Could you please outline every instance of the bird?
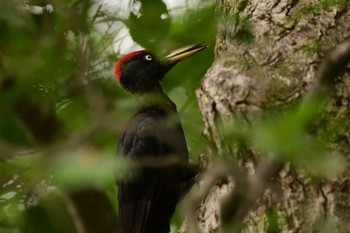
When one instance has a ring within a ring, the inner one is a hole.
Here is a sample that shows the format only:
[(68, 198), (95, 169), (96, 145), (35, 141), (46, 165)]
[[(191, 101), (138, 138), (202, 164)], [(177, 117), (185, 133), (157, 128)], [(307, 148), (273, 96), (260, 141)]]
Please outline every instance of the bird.
[(162, 91), (161, 82), (168, 71), (182, 60), (208, 47), (204, 44), (195, 44), (180, 48), (170, 52), (162, 58), (158, 58), (149, 50), (134, 51), (121, 57), (114, 66), (114, 73), (120, 86), (135, 97), (137, 101), (137, 111), (126, 123), (120, 133), (117, 149), (117, 155), (139, 165), (134, 175), (117, 180), (118, 194), (118, 211), (117, 224), (120, 233), (170, 233), (170, 221), (175, 210), (177, 204), (185, 193), (189, 190), (198, 171), (197, 166), (190, 166), (188, 149), (184, 133), (175, 103)]

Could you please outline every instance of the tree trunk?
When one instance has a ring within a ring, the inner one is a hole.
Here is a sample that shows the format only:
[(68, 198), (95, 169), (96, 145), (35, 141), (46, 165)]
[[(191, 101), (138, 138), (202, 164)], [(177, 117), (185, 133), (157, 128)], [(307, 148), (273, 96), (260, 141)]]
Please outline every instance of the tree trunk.
[[(243, 144), (227, 135), (226, 130), (233, 125), (243, 128), (255, 127), (261, 119), (266, 118), (266, 113), (279, 112), (296, 102), (301, 101), (317, 82), (318, 76), (318, 68), (328, 53), (350, 35), (350, 19), (349, 0), (340, 1), (322, 0), (315, 1), (305, 0), (218, 0), (216, 12), (218, 17), (215, 53), (216, 59), (205, 76), (197, 93), (198, 100), (205, 126), (204, 134), (212, 144), (207, 153), (213, 168), (219, 159), (231, 158), (232, 163), (238, 163), (248, 181), (255, 174), (259, 179), (266, 174), (266, 183), (262, 189), (243, 189), (237, 192), (242, 192), (240, 201), (228, 206), (234, 208), (224, 211), (219, 208), (223, 198), (243, 186), (239, 186), (235, 173), (230, 173), (235, 179), (222, 179), (209, 188), (197, 212), (197, 223), (201, 232), (215, 232), (222, 224), (234, 221), (234, 226), (243, 222), (242, 226), (236, 228), (243, 232), (319, 232), (327, 228), (342, 232), (350, 232), (350, 176), (346, 168), (344, 172), (319, 178), (306, 168), (301, 168), (285, 160), (280, 164), (269, 167), (259, 174), (258, 168), (266, 159), (266, 152), (247, 140)], [(313, 122), (313, 135), (326, 144), (329, 148), (342, 154), (345, 162), (350, 158), (350, 72), (346, 70), (336, 79), (334, 87), (328, 94), (330, 98), (323, 107), (317, 123)], [(242, 208), (243, 203), (247, 204), (244, 211), (237, 213), (237, 209)], [(227, 218), (227, 212), (237, 217)], [(253, 190), (254, 194), (244, 192), (248, 190)], [(301, 158), (309, 155), (300, 153)], [(255, 196), (247, 199), (244, 195)]]

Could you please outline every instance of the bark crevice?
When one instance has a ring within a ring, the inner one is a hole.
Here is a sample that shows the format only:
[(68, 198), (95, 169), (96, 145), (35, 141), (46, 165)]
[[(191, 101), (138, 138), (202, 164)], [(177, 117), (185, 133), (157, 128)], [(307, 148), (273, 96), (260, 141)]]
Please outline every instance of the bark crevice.
[[(217, 35), (215, 51), (216, 59), (202, 80), (201, 87), (196, 92), (205, 127), (204, 133), (215, 145), (218, 150), (210, 153), (221, 155), (229, 153), (244, 170), (247, 176), (255, 173), (266, 155), (249, 141), (245, 142), (246, 150), (239, 150), (239, 143), (226, 135), (225, 130), (233, 124), (248, 129), (256, 124), (272, 110), (279, 112), (298, 101), (307, 101), (308, 95), (316, 96), (320, 93), (329, 95), (328, 101), (322, 105), (319, 116), (310, 123), (310, 135), (314, 136), (333, 151), (341, 151), (345, 160), (349, 162), (350, 134), (350, 100), (350, 74), (343, 63), (339, 69), (332, 63), (325, 66), (334, 68), (326, 76), (333, 77), (325, 82), (326, 87), (319, 83), (322, 72), (321, 64), (330, 52), (350, 35), (350, 4), (344, 1), (333, 3), (329, 1), (288, 0), (282, 1), (273, 0), (261, 1), (218, 0), (216, 9), (218, 16)], [(257, 197), (254, 206), (244, 217), (243, 232), (278, 232), (316, 232), (326, 226), (339, 232), (348, 232), (350, 225), (348, 220), (350, 216), (349, 173), (345, 172), (334, 178), (317, 178), (309, 171), (287, 163), (277, 175), (273, 175), (261, 196)], [(217, 218), (221, 199), (222, 187), (214, 187), (202, 203), (198, 218), (205, 226), (200, 229), (204, 232), (212, 232), (218, 229), (220, 222)], [(213, 206), (209, 212), (205, 207), (209, 205)], [(205, 225), (206, 220), (212, 223)], [(342, 70), (341, 74), (336, 70)]]

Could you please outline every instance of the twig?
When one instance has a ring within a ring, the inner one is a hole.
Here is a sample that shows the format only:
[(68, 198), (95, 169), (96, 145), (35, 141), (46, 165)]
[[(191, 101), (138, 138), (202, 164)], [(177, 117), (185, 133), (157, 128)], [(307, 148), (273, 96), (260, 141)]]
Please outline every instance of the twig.
[(301, 110), (303, 110), (308, 107), (308, 105), (314, 101), (314, 100), (325, 96), (333, 90), (335, 85), (335, 79), (345, 70), (347, 66), (350, 62), (350, 37), (345, 39), (342, 43), (335, 47), (324, 60), (319, 67), (317, 71), (316, 76), (318, 81), (314, 87), (305, 98), (302, 105)]
[(196, 212), (198, 207), (204, 198), (207, 197), (213, 186), (219, 181), (225, 179), (229, 176), (233, 177), (236, 182), (237, 180), (237, 186), (245, 185), (245, 174), (237, 164), (233, 162), (229, 163), (221, 163), (217, 164), (210, 168), (203, 174), (201, 180), (204, 182), (200, 185), (199, 189), (192, 193), (185, 201), (184, 209), (189, 232), (193, 233), (194, 232), (199, 232), (198, 225), (197, 227)]
[(237, 182), (237, 179), (235, 179), (235, 185), (234, 189), (230, 194), (226, 200), (222, 205), (221, 214), (221, 226), (223, 230), (228, 229), (232, 230), (233, 229), (238, 232), (240, 232), (244, 218), (246, 215), (256, 202), (262, 195), (266, 189), (270, 180), (281, 170), (283, 164), (274, 158), (270, 158), (261, 163), (256, 170), (255, 175), (247, 179)]

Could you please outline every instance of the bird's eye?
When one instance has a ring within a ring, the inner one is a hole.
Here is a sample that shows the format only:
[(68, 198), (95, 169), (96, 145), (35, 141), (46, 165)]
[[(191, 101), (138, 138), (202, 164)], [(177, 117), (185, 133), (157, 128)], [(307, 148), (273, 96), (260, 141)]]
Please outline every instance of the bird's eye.
[(149, 61), (151, 61), (153, 59), (151, 55), (145, 55), (145, 59)]

